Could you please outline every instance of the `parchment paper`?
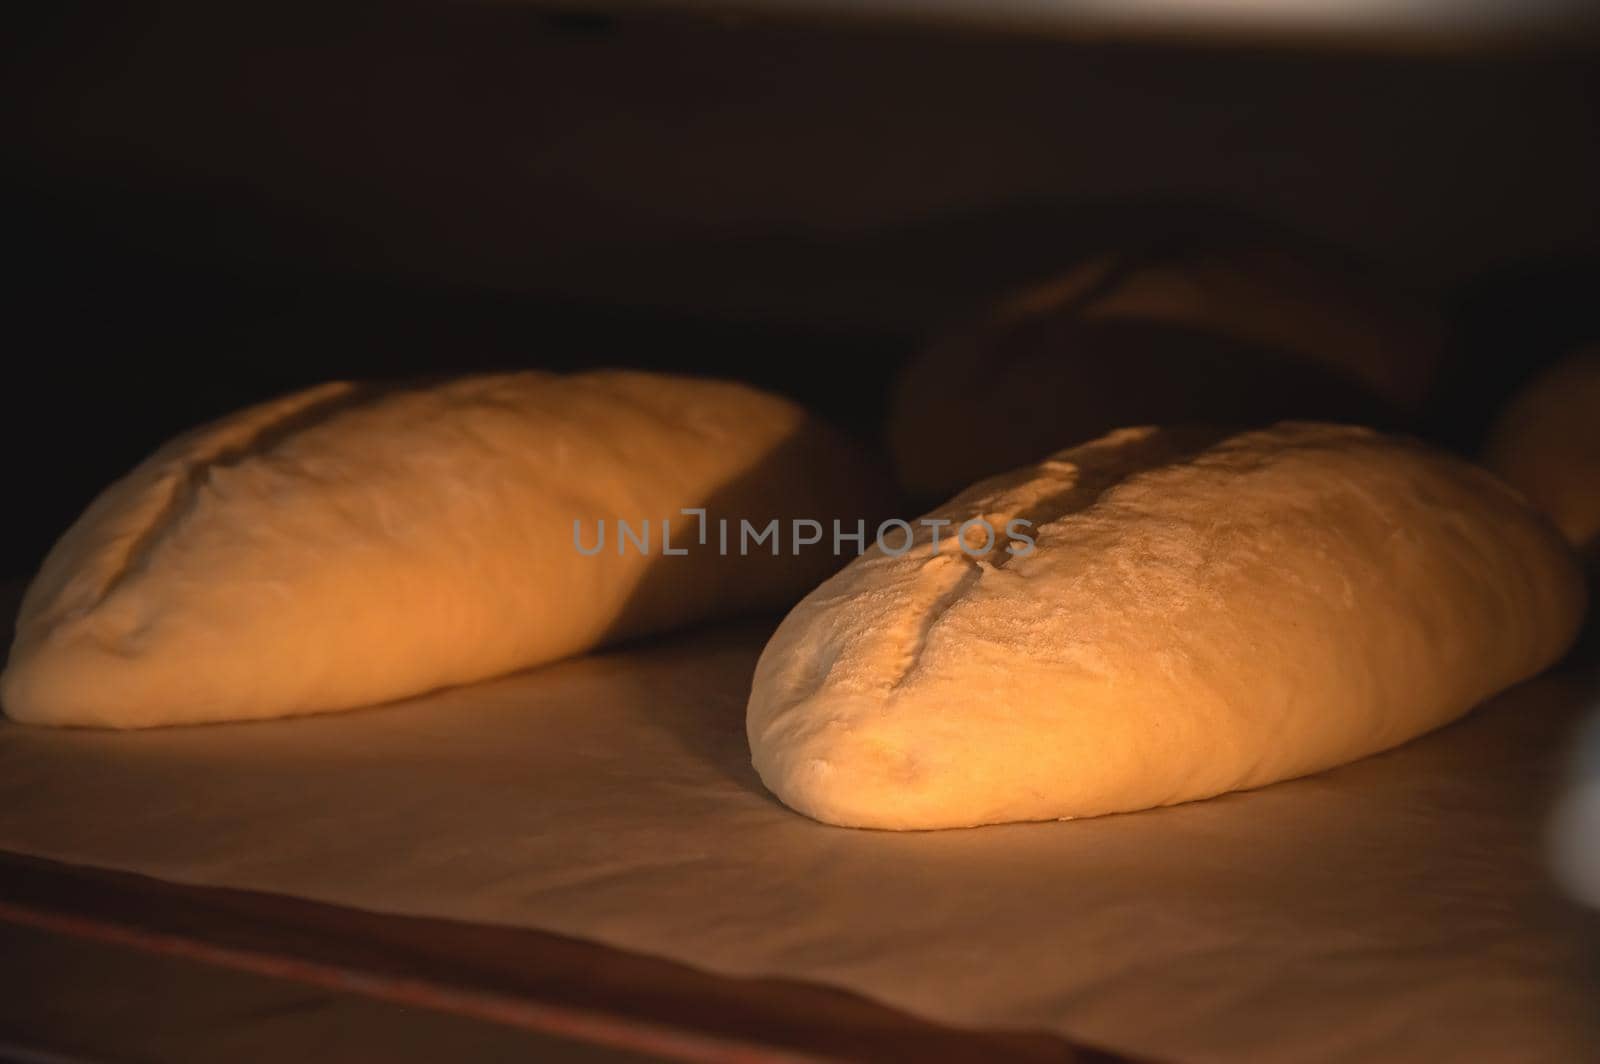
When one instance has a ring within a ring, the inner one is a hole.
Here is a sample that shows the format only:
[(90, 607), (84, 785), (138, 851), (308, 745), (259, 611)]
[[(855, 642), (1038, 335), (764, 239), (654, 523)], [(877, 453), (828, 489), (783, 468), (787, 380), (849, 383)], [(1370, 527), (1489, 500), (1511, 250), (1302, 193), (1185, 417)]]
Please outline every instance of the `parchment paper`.
[(1401, 749), (1318, 777), (1172, 809), (1094, 820), (918, 834), (862, 832), (821, 826), (786, 810), (763, 791), (749, 766), (741, 719), (749, 677), (767, 625), (716, 629), (381, 708), (304, 720), (116, 734), (0, 726), (0, 848), (193, 883), (272, 891), (367, 909), (534, 927), (676, 959), (722, 973), (780, 975), (838, 985), (949, 1024), (1055, 1029), (1110, 1048), (1171, 1061), (1600, 1060), (1594, 923), (1550, 888), (1541, 855), (1543, 821), (1566, 739), (1591, 693), (1580, 673), (1551, 674), (1504, 695), (1463, 722)]

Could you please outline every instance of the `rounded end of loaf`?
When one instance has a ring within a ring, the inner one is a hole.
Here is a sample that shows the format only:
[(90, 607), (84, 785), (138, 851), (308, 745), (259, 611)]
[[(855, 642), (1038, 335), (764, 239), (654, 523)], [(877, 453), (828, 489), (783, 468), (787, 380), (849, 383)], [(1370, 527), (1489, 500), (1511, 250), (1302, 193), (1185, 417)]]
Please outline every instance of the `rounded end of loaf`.
[(14, 647), (4, 672), (0, 674), (0, 708), (10, 720), (28, 725), (123, 729), (150, 727), (167, 721), (127, 712), (138, 690), (148, 686), (136, 659), (86, 647), (80, 642), (54, 642), (47, 639), (43, 643)]
[[(857, 727), (871, 709), (863, 704), (853, 712), (847, 700), (821, 694), (790, 707), (759, 729), (754, 722), (765, 716), (758, 708), (751, 716), (752, 761), (765, 786), (788, 807), (819, 822), (841, 827), (887, 830), (922, 830), (949, 826), (934, 801), (941, 782), (899, 744), (875, 739)], [(826, 700), (827, 706), (810, 704), (818, 699)]]
[[(1046, 797), (1028, 753), (1034, 742), (1020, 730), (997, 728), (976, 746), (945, 726), (916, 727), (918, 721), (960, 722), (964, 715), (982, 711), (983, 694), (967, 690), (918, 692), (902, 708), (909, 727), (897, 723), (892, 695), (887, 710), (880, 697), (820, 692), (788, 705), (751, 707), (748, 730), (753, 764), (767, 789), (788, 807), (824, 824), (849, 828), (900, 831), (921, 831), (973, 827), (997, 823), (1075, 818), (1139, 807), (1140, 799), (1100, 801), (1084, 788), (1102, 774), (1072, 755), (1088, 748), (1069, 728), (1047, 771), (1057, 783), (1056, 793)], [(1062, 778), (1076, 782), (1062, 787)]]

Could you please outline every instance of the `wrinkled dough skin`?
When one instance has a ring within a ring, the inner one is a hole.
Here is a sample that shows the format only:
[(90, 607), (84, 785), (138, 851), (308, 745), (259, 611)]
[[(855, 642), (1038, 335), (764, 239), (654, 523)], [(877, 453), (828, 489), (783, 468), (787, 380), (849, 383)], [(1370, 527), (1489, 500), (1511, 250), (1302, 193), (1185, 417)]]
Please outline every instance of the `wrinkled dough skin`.
[(1553, 528), (1491, 474), (1416, 444), (1360, 429), (1303, 422), (1227, 437), (1128, 429), (974, 486), (928, 516), (958, 524), (982, 514), (998, 528), (1017, 515), (1035, 521), (1033, 553), (969, 559), (947, 535), (935, 554), (925, 527), (911, 551), (897, 558), (872, 549), (807, 596), (782, 623), (759, 660), (746, 716), (754, 764), (766, 785), (787, 805), (824, 823), (886, 829), (928, 829), (1101, 815), (1199, 799), (1311, 773), (1388, 748), (1461, 716), (1482, 699), (1545, 668), (1567, 649), (1581, 623), (1585, 595), (1576, 562)]
[[(678, 626), (713, 614), (788, 605), (836, 566), (828, 552), (724, 558), (707, 549), (665, 558), (658, 542), (661, 519), (674, 519), (674, 550), (693, 539), (695, 521), (678, 510), (703, 505), (739, 518), (862, 516), (882, 484), (844, 442), (789, 401), (727, 382), (618, 371), (563, 376), (531, 372), (465, 378), (426, 386), (381, 390), (337, 382), (248, 409), (171, 442), (102, 494), (55, 546), (26, 595), (0, 695), (8, 716), (30, 723), (127, 728), (286, 716), (368, 705), (476, 680), (573, 654), (609, 640)], [(655, 528), (651, 556), (615, 551), (617, 518)], [(601, 519), (612, 525), (605, 550), (591, 558), (574, 548), (573, 522), (580, 519), (590, 547)]]

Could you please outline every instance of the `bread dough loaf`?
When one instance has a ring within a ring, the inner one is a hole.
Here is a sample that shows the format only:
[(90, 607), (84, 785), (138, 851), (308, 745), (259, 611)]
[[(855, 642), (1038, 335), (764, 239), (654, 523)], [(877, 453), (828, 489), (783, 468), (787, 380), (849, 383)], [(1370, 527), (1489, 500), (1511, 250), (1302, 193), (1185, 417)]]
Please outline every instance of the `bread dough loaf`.
[[(1204, 423), (1262, 427), (1284, 418), (1313, 418), (1367, 424), (1399, 423), (1427, 396), (1442, 347), (1443, 330), (1435, 316), (1341, 270), (1279, 248), (1220, 248), (1100, 257), (1014, 296), (974, 327), (945, 338), (911, 361), (894, 386), (888, 437), (898, 476), (909, 492), (939, 500), (975, 481), (1126, 425)], [(984, 438), (984, 446), (958, 450), (930, 447), (928, 441), (953, 431)]]
[[(1125, 430), (975, 486), (923, 520), (949, 520), (937, 551), (926, 523), (904, 555), (871, 549), (806, 597), (780, 625), (759, 661), (746, 717), (754, 764), (767, 786), (790, 807), (824, 822), (857, 827), (923, 829), (1098, 815), (1188, 801), (1311, 773), (1394, 746), (1466, 713), (1477, 702), (1553, 663), (1570, 644), (1584, 612), (1584, 586), (1569, 550), (1546, 521), (1489, 473), (1412, 443), (1356, 428), (1288, 423), (1231, 437), (1150, 429)], [(973, 525), (964, 547), (949, 532), (983, 516), (1003, 540), (987, 557), (968, 556), (988, 535)], [(1031, 521), (1033, 548), (1003, 531), (1018, 518)]]
[(1552, 518), (1571, 542), (1593, 560), (1600, 561), (1600, 347), (1593, 347), (1572, 355), (1539, 375), (1519, 392), (1493, 426), (1485, 454), (1486, 463)]
[[(55, 546), (26, 595), (0, 697), (9, 716), (25, 722), (126, 728), (303, 714), (378, 703), (550, 661), (618, 638), (662, 630), (716, 614), (789, 605), (839, 564), (830, 549), (723, 555), (714, 532), (716, 519), (858, 518), (876, 513), (883, 482), (846, 443), (791, 402), (733, 383), (632, 372), (596, 372), (567, 377), (528, 371), (387, 391), (336, 382), (258, 406), (172, 441), (103, 493)], [(708, 509), (707, 546), (699, 546), (699, 518), (680, 509)], [(662, 519), (670, 520), (673, 552), (663, 553)], [(635, 538), (620, 544), (618, 519), (627, 521)], [(637, 536), (649, 520), (648, 555)], [(605, 549), (592, 551), (604, 521)]]

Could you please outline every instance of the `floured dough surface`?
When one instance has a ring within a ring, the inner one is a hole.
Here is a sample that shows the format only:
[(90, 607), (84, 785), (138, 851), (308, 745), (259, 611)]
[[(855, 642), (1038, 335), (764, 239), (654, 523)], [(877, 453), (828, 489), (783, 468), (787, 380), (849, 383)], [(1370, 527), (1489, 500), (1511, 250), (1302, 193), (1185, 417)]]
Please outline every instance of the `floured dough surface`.
[[(1008, 298), (983, 320), (941, 339), (909, 363), (893, 390), (889, 440), (898, 475), (907, 490), (939, 500), (976, 481), (1126, 425), (1203, 423), (1264, 426), (1288, 417), (1377, 424), (1400, 419), (1427, 395), (1442, 346), (1442, 328), (1435, 316), (1358, 273), (1284, 248), (1249, 246), (1132, 252), (1095, 258)], [(954, 428), (969, 434), (985, 433), (985, 445), (952, 452), (927, 443)]]
[[(926, 518), (951, 521), (934, 551), (932, 529), (921, 525), (913, 548), (896, 558), (875, 547), (807, 596), (780, 625), (760, 659), (746, 718), (754, 763), (766, 785), (790, 807), (825, 822), (858, 827), (921, 829), (1100, 815), (1192, 800), (1307, 774), (1399, 744), (1467, 712), (1475, 703), (1553, 663), (1573, 640), (1584, 610), (1584, 589), (1573, 557), (1548, 523), (1491, 474), (1422, 446), (1362, 429), (1303, 423), (1235, 435), (1128, 429), (974, 486)], [(970, 557), (949, 530), (979, 516), (1001, 531), (1017, 517), (1032, 521), (1033, 548), (1015, 538), (984, 557)]]
[(1555, 521), (1569, 541), (1594, 560), (1600, 561), (1600, 346), (1573, 354), (1542, 373), (1522, 389), (1497, 419), (1485, 452), (1485, 462)]
[[(698, 507), (737, 519), (860, 517), (875, 512), (881, 481), (845, 442), (789, 401), (729, 382), (617, 371), (564, 376), (531, 372), (465, 378), (427, 386), (382, 390), (335, 382), (246, 410), (171, 442), (102, 494), (55, 546), (26, 595), (0, 693), (7, 715), (26, 722), (124, 727), (273, 717), (363, 706), (487, 677), (579, 652), (605, 641), (673, 627), (710, 615), (791, 603), (837, 565), (830, 553), (727, 555), (697, 544), (697, 520), (678, 511)], [(653, 529), (648, 554), (631, 541), (619, 551), (618, 520)], [(602, 521), (608, 526), (604, 550), (584, 555), (574, 544), (574, 521), (591, 549)], [(662, 520), (672, 521), (674, 556), (663, 554)]]

